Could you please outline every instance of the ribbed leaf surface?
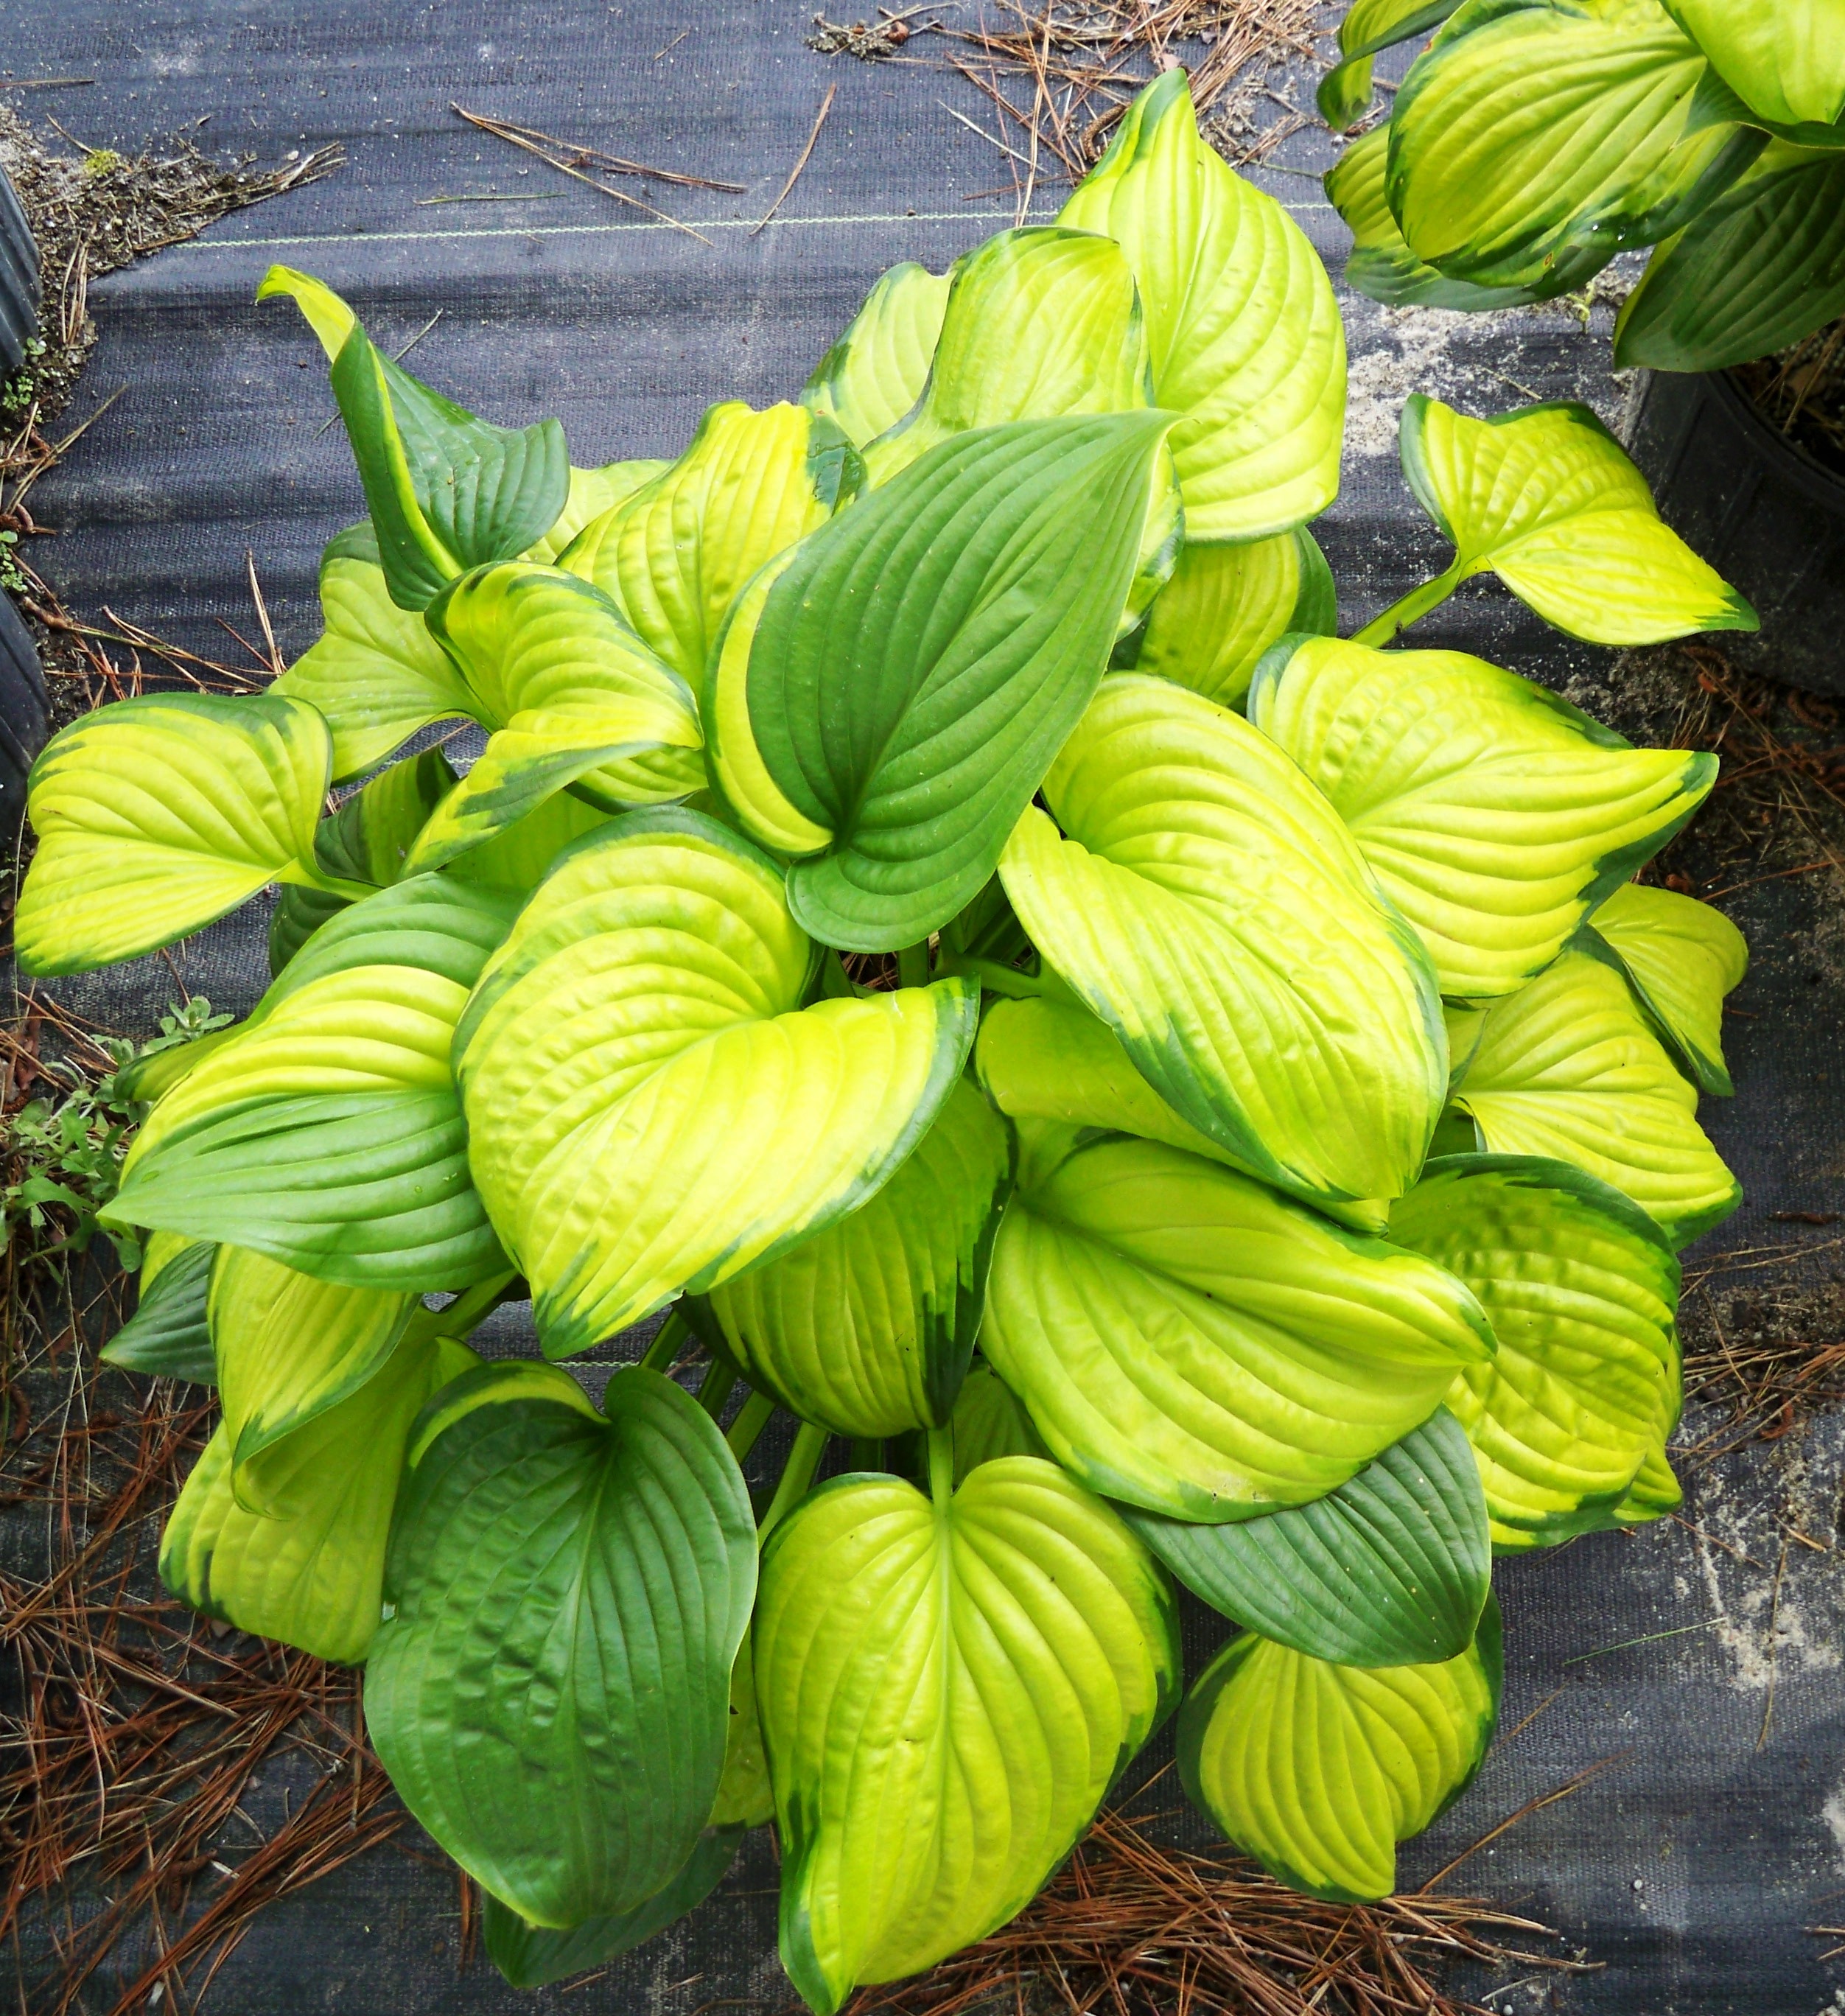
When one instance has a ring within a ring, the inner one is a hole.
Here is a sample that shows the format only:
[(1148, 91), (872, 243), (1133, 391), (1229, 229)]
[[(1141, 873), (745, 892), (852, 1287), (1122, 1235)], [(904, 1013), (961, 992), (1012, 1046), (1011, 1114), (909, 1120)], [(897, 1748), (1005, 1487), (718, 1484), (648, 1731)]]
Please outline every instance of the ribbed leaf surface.
[(1721, 1030), (1724, 999), (1742, 979), (1748, 968), (1748, 946), (1741, 932), (1730, 920), (1711, 905), (1662, 888), (1630, 884), (1616, 890), (1595, 912), (1586, 938), (1599, 940), (1614, 954), (1659, 1034), (1702, 1092), (1728, 1096), (1733, 1089), (1724, 1057)]
[(887, 271), (872, 286), (857, 315), (812, 373), (800, 394), (802, 405), (829, 418), (861, 448), (908, 413), (923, 391), (943, 323), (951, 276), (931, 275), (922, 265), (906, 261)]
[(216, 1248), (207, 1242), (189, 1241), (155, 1274), (144, 1264), (137, 1309), (99, 1354), (105, 1362), (153, 1377), (174, 1377), (209, 1385), (216, 1384), (217, 1372), (207, 1313), (207, 1292)]
[(1135, 661), (1135, 669), (1173, 680), (1224, 706), (1239, 704), (1262, 655), (1286, 633), (1332, 634), (1337, 628), (1336, 596), (1329, 567), (1310, 532), (1300, 528), (1268, 539), (1239, 545), (1184, 545), (1171, 579), (1153, 603)]

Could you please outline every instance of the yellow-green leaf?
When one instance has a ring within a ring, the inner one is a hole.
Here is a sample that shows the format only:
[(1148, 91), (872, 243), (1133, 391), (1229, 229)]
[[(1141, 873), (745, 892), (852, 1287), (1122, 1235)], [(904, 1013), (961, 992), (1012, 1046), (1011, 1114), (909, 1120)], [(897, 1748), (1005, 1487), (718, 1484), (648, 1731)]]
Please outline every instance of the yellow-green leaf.
[(1751, 110), (1775, 123), (1833, 124), (1845, 113), (1845, 18), (1834, 0), (1663, 0), (1667, 9)]
[(1592, 915), (1589, 932), (1613, 951), (1657, 1031), (1702, 1092), (1728, 1096), (1734, 1090), (1724, 1057), (1721, 1030), (1724, 999), (1742, 979), (1748, 967), (1748, 947), (1742, 933), (1728, 917), (1710, 905), (1659, 887), (1629, 884), (1614, 891)]
[(851, 326), (825, 354), (802, 390), (801, 404), (830, 418), (860, 449), (908, 413), (923, 391), (943, 323), (952, 276), (932, 275), (919, 265), (908, 261), (887, 270), (874, 284)]
[(1152, 604), (1135, 662), (1136, 670), (1173, 680), (1224, 706), (1241, 704), (1262, 655), (1286, 633), (1332, 635), (1337, 628), (1336, 595), (1329, 567), (1313, 537), (1304, 528), (1239, 545), (1184, 544), (1171, 579)]
[(563, 509), (547, 533), (518, 557), (541, 564), (556, 564), (559, 557), (588, 524), (604, 515), (671, 466), (660, 459), (632, 459), (592, 468), (570, 468), (568, 498)]

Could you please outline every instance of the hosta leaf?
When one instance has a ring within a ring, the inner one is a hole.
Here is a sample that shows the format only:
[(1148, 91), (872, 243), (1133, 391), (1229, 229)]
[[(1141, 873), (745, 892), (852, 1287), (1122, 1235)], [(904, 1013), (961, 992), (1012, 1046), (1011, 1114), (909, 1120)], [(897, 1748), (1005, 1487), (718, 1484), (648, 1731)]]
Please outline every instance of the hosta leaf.
[(1242, 1522), (1198, 1526), (1135, 1509), (1123, 1510), (1129, 1525), (1186, 1587), (1233, 1620), (1314, 1658), (1369, 1668), (1437, 1663), (1458, 1656), (1470, 1646), (1491, 1587), (1491, 1558), (1487, 1511), (1472, 1448), (1455, 1417), (1442, 1409), (1327, 1496), (1297, 1508)]
[(1262, 655), (1286, 633), (1332, 635), (1337, 628), (1336, 596), (1329, 569), (1312, 535), (1303, 527), (1271, 538), (1241, 545), (1184, 545), (1171, 580), (1152, 604), (1135, 661), (1135, 669), (1173, 680), (1224, 706), (1240, 704)]
[(1178, 1676), (1176, 1615), (1163, 1572), (1117, 1517), (1048, 1463), (1016, 1456), (985, 1464), (937, 1504), (895, 1478), (846, 1478), (821, 1488), (775, 1528), (766, 1548), (754, 1640), (758, 1698), (776, 1796), (782, 1851), (780, 1953), (792, 1981), (819, 2016), (839, 2010), (856, 1985), (914, 1974), (1004, 1923), (1024, 1906), (1089, 1822), (1105, 1790), (1164, 1715)]
[(1153, 404), (1184, 416), (1169, 437), (1184, 500), (1186, 537), (1196, 542), (1245, 541), (1276, 534), (1316, 516), (1337, 492), (1347, 376), (1343, 333), (1329, 279), (1311, 245), (1280, 203), (1242, 180), (1199, 136), (1185, 73), (1174, 69), (1154, 81), (1128, 108), (1105, 156), (1064, 206), (1059, 223), (1113, 236), (1122, 246), (1138, 285), (1150, 357)]
[(1721, 0), (1663, 0), (1667, 9), (1694, 40), (1731, 88), (1757, 113), (1777, 123), (1833, 124), (1845, 113), (1845, 45), (1836, 0), (1774, 0), (1771, 5), (1739, 7)]
[(548, 531), (518, 556), (541, 564), (553, 564), (584, 528), (662, 473), (671, 464), (660, 459), (633, 459), (588, 469), (571, 467), (568, 497), (564, 508)]
[(233, 698), (163, 693), (107, 704), (58, 733), (30, 771), (28, 813), (39, 842), (19, 900), (14, 928), (16, 954), (26, 973), (43, 976), (79, 972), (137, 956), (200, 930), (275, 880), (312, 881), (315, 830), (329, 776), (328, 732), (312, 708), (272, 695)]
[(746, 1632), (733, 1663), (729, 1686), (728, 1722), (724, 1766), (709, 1825), (715, 1828), (746, 1827), (764, 1824), (773, 1818), (773, 1802), (757, 1704), (751, 1636)]
[(464, 991), (472, 988), (488, 956), (505, 938), (520, 905), (520, 894), (464, 882), (455, 876), (427, 874), (409, 877), (342, 909), (321, 928), (270, 985), (245, 1023), (225, 1033), (237, 1038), (267, 1018), (279, 1006), (312, 982), (363, 967), (404, 967), (441, 977)]
[(843, 1435), (875, 1438), (946, 1422), (968, 1364), (979, 1325), (988, 1256), (1012, 1178), (1009, 1132), (968, 1082), (953, 1087), (933, 1125), (894, 1176), (866, 1204), (777, 1259), (711, 1291), (710, 1301), (729, 1349), (752, 1385), (775, 1395), (798, 1416)]
[(739, 592), (762, 565), (825, 521), (858, 487), (861, 473), (855, 452), (830, 419), (783, 402), (756, 413), (741, 401), (728, 401), (710, 407), (685, 453), (657, 477), (587, 527), (559, 562), (608, 595), (648, 646), (697, 694), (704, 691), (710, 658), (726, 612)]
[(1728, 1096), (1734, 1090), (1722, 1052), (1721, 1024), (1723, 999), (1742, 981), (1748, 966), (1748, 947), (1741, 931), (1714, 907), (1664, 889), (1629, 884), (1615, 891), (1596, 910), (1584, 940), (1599, 940), (1615, 955), (1657, 1032), (1702, 1092)]
[(535, 809), (453, 862), (444, 872), (446, 879), (480, 888), (528, 895), (542, 880), (560, 851), (586, 833), (608, 823), (611, 816), (566, 791), (547, 798)]
[(1541, 405), (1484, 420), (1475, 419), (1419, 394), (1410, 396), (1401, 416), (1400, 441), (1404, 470), (1419, 499), (1458, 549), (1450, 577), (1461, 580), (1490, 570), (1547, 621), (1570, 635), (1602, 643), (1636, 646), (1706, 630), (1757, 629), (1755, 612), (1660, 520), (1645, 481), (1618, 443), (1588, 408), (1570, 401)]
[(1456, 279), (1496, 286), (1531, 286), (1563, 263), (1649, 243), (1678, 229), (1747, 167), (1767, 136), (1737, 122), (1744, 109), (1711, 75), (1706, 59), (1653, 0), (1474, 0), (1455, 13), (1411, 68), (1394, 102), (1386, 184), (1389, 204), (1416, 257)]
[(1465, 1790), (1484, 1760), (1496, 1722), (1502, 1669), (1498, 1607), (1489, 1600), (1473, 1646), (1448, 1662), (1370, 1669), (1324, 1662), (1249, 1632), (1232, 1639), (1194, 1685), (1179, 1715), (1178, 1769), (1188, 1793), (1232, 1841), (1254, 1856), (1275, 1877), (1307, 1894), (1344, 1903), (1382, 1898), (1396, 1889), (1396, 1843), (1420, 1832)]
[(756, 1534), (744, 1483), (716, 1425), (682, 1389), (652, 1370), (624, 1369), (610, 1379), (599, 1416), (565, 1374), (530, 1362), (486, 1366), (454, 1387), (419, 1424), (392, 1541), (385, 1592), (395, 1609), (374, 1643), (364, 1692), (368, 1726), (397, 1790), (416, 1818), (484, 1887), (533, 1924), (561, 1929), (635, 1910), (673, 1880), (696, 1849), (718, 1787), (725, 1745), (730, 1672), (756, 1591)]
[(326, 548), (319, 569), (319, 592), (325, 627), (322, 637), (269, 688), (272, 694), (308, 703), (324, 716), (332, 737), (333, 781), (344, 782), (370, 771), (423, 727), (470, 713), (468, 691), (421, 617), (392, 602), (369, 524), (337, 535)]
[(188, 1242), (156, 1272), (150, 1272), (154, 1257), (152, 1243), (142, 1268), (137, 1309), (99, 1353), (105, 1362), (151, 1376), (174, 1377), (207, 1384), (216, 1384), (217, 1373), (207, 1314), (207, 1294), (217, 1248), (206, 1242)]
[(1672, 1352), (1645, 1456), (1625, 1497), (1613, 1509), (1613, 1520), (1623, 1525), (1648, 1522), (1673, 1511), (1683, 1502), (1684, 1492), (1671, 1467), (1668, 1447), (1671, 1437), (1678, 1424), (1683, 1406), (1682, 1357), (1676, 1330), (1672, 1333)]
[(1712, 373), (1784, 348), (1845, 312), (1845, 153), (1805, 149), (1776, 140), (1736, 183), (1678, 236), (1658, 246), (1640, 283), (1624, 304), (1615, 329), (1615, 359), (1620, 366)]
[(1289, 754), (1340, 813), (1385, 892), (1421, 934), (1444, 994), (1467, 999), (1509, 995), (1552, 961), (1591, 909), (1668, 841), (1693, 815), (1714, 783), (1718, 761), (1707, 753), (1635, 749), (1534, 682), (1461, 653), (1376, 650), (1350, 642), (1291, 639), (1268, 657), (1250, 696), (1250, 718)]
[(951, 1420), (954, 1445), (954, 1481), (957, 1488), (982, 1463), (1009, 1456), (1047, 1457), (1048, 1453), (1023, 1406), (989, 1366), (977, 1363), (969, 1373), (957, 1398)]
[(923, 391), (943, 323), (951, 276), (932, 275), (919, 265), (908, 261), (887, 270), (873, 286), (851, 324), (827, 352), (809, 378), (800, 395), (803, 405), (830, 418), (860, 449), (908, 413)]
[(1305, 1503), (1336, 1488), (1433, 1412), (1460, 1366), (1488, 1355), (1492, 1337), (1473, 1295), (1450, 1274), (1397, 1247), (1349, 1233), (1245, 1177), (1160, 1143), (1110, 1139), (1079, 1149), (1012, 1201), (996, 1241), (980, 1345), (1060, 1463), (1104, 1495), (1189, 1521), (1219, 1523)]
[(1678, 1367), (1674, 1319), (1680, 1279), (1678, 1264), (1660, 1229), (1624, 1196), (1566, 1165), (1529, 1157), (1463, 1155), (1433, 1162), (1422, 1183), (1392, 1210), (1392, 1237), (1426, 1253), (1466, 1281), (1486, 1309), (1500, 1343), (1492, 1362), (1463, 1370), (1448, 1400), (1475, 1447), (1496, 1546), (1503, 1552), (1548, 1545), (1611, 1525), (1642, 1463), (1677, 1414)]
[(162, 1535), (159, 1568), (167, 1587), (192, 1607), (259, 1636), (278, 1639), (322, 1658), (354, 1665), (365, 1659), (379, 1623), (387, 1543), (412, 1425), (429, 1397), (478, 1360), (464, 1345), (411, 1332), (365, 1387), (308, 1424), (272, 1453), (271, 1479), (295, 1515), (276, 1519), (243, 1509), (232, 1491), (232, 1431), (221, 1424), (189, 1477)]
[(1359, 1200), (1400, 1194), (1419, 1168), (1446, 1091), (1444, 1044), (1433, 973), (1419, 940), (1379, 896), (1356, 844), (1331, 807), (1272, 742), (1238, 716), (1162, 680), (1128, 674), (1108, 679), (1045, 779), (1044, 795), (1065, 837), (1041, 810), (1027, 809), (1005, 849), (1001, 873), (1015, 910), (1045, 959), (1117, 1034), (1138, 1070), (1178, 1114), (1264, 1179), (1312, 1200)]
[(1495, 1006), (1486, 1017), (1478, 1049), (1456, 1094), (1459, 1105), (1472, 1118), (1486, 1150), (1563, 1160), (1612, 1185), (1645, 1208), (1680, 1247), (1731, 1214), (1741, 1190), (1696, 1120), (1696, 1094), (1648, 1028), (1620, 974), (1582, 952), (1569, 951), (1522, 991)]
[(423, 608), (448, 581), (472, 567), (515, 557), (550, 530), (569, 499), (570, 470), (563, 430), (555, 419), (514, 430), (483, 422), (415, 379), (374, 347), (349, 309), (318, 280), (279, 265), (272, 267), (257, 291), (259, 301), (282, 293), (296, 300), (329, 355), (331, 383), (359, 472), (383, 567), (393, 600), (406, 610)]
[(1317, 107), (1329, 125), (1340, 131), (1353, 124), (1368, 107), (1372, 94), (1372, 56), (1379, 51), (1436, 27), (1455, 11), (1459, 0), (1354, 0), (1341, 21), (1337, 38), (1341, 60), (1320, 83)]
[(770, 585), (743, 599), (720, 656), (716, 711), (717, 769), (746, 823), (768, 844), (818, 855), (789, 871), (788, 902), (801, 924), (829, 945), (885, 951), (917, 941), (951, 918), (991, 877), (1007, 835), (1100, 680), (1135, 571), (1167, 415), (1141, 412), (1014, 423), (955, 437), (804, 541)]
[(738, 835), (696, 813), (664, 811), (628, 815), (577, 844), (533, 898), (477, 988), (456, 1040), (476, 1169), (493, 1218), (532, 1284), (539, 1334), (553, 1356), (584, 1349), (678, 1294), (705, 1293), (852, 1211), (876, 1192), (922, 1136), (957, 1078), (973, 1035), (978, 990), (960, 981), (802, 1008), (814, 950), (789, 913), (779, 872)]

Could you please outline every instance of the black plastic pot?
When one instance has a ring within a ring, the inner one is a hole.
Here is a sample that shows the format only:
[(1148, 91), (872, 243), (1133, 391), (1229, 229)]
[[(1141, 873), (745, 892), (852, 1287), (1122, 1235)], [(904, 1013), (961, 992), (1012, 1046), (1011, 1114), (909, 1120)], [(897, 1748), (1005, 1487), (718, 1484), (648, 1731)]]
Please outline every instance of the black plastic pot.
[(1845, 697), (1845, 481), (1794, 446), (1766, 422), (1728, 373), (1701, 374), (1650, 373), (1640, 390), (1630, 428), (1630, 452), (1653, 486), (1661, 514), (1692, 548), (1748, 599), (1762, 619), (1760, 634), (1725, 633), (1722, 648), (1739, 665), (1818, 693)]
[[(10, 841), (23, 814), (27, 772), (48, 735), (49, 710), (45, 682), (32, 636), (8, 595), (0, 591), (0, 845)], [(27, 341), (38, 333), (40, 287), (38, 253), (24, 214), (9, 180), (0, 172), (0, 376), (9, 373), (26, 359)]]

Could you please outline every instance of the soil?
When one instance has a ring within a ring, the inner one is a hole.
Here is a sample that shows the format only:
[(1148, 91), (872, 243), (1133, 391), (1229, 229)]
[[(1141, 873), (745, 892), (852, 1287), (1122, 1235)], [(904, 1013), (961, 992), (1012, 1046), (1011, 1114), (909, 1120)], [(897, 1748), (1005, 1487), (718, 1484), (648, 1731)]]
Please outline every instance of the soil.
[(1775, 355), (1736, 367), (1730, 374), (1770, 424), (1821, 466), (1845, 477), (1845, 318)]

